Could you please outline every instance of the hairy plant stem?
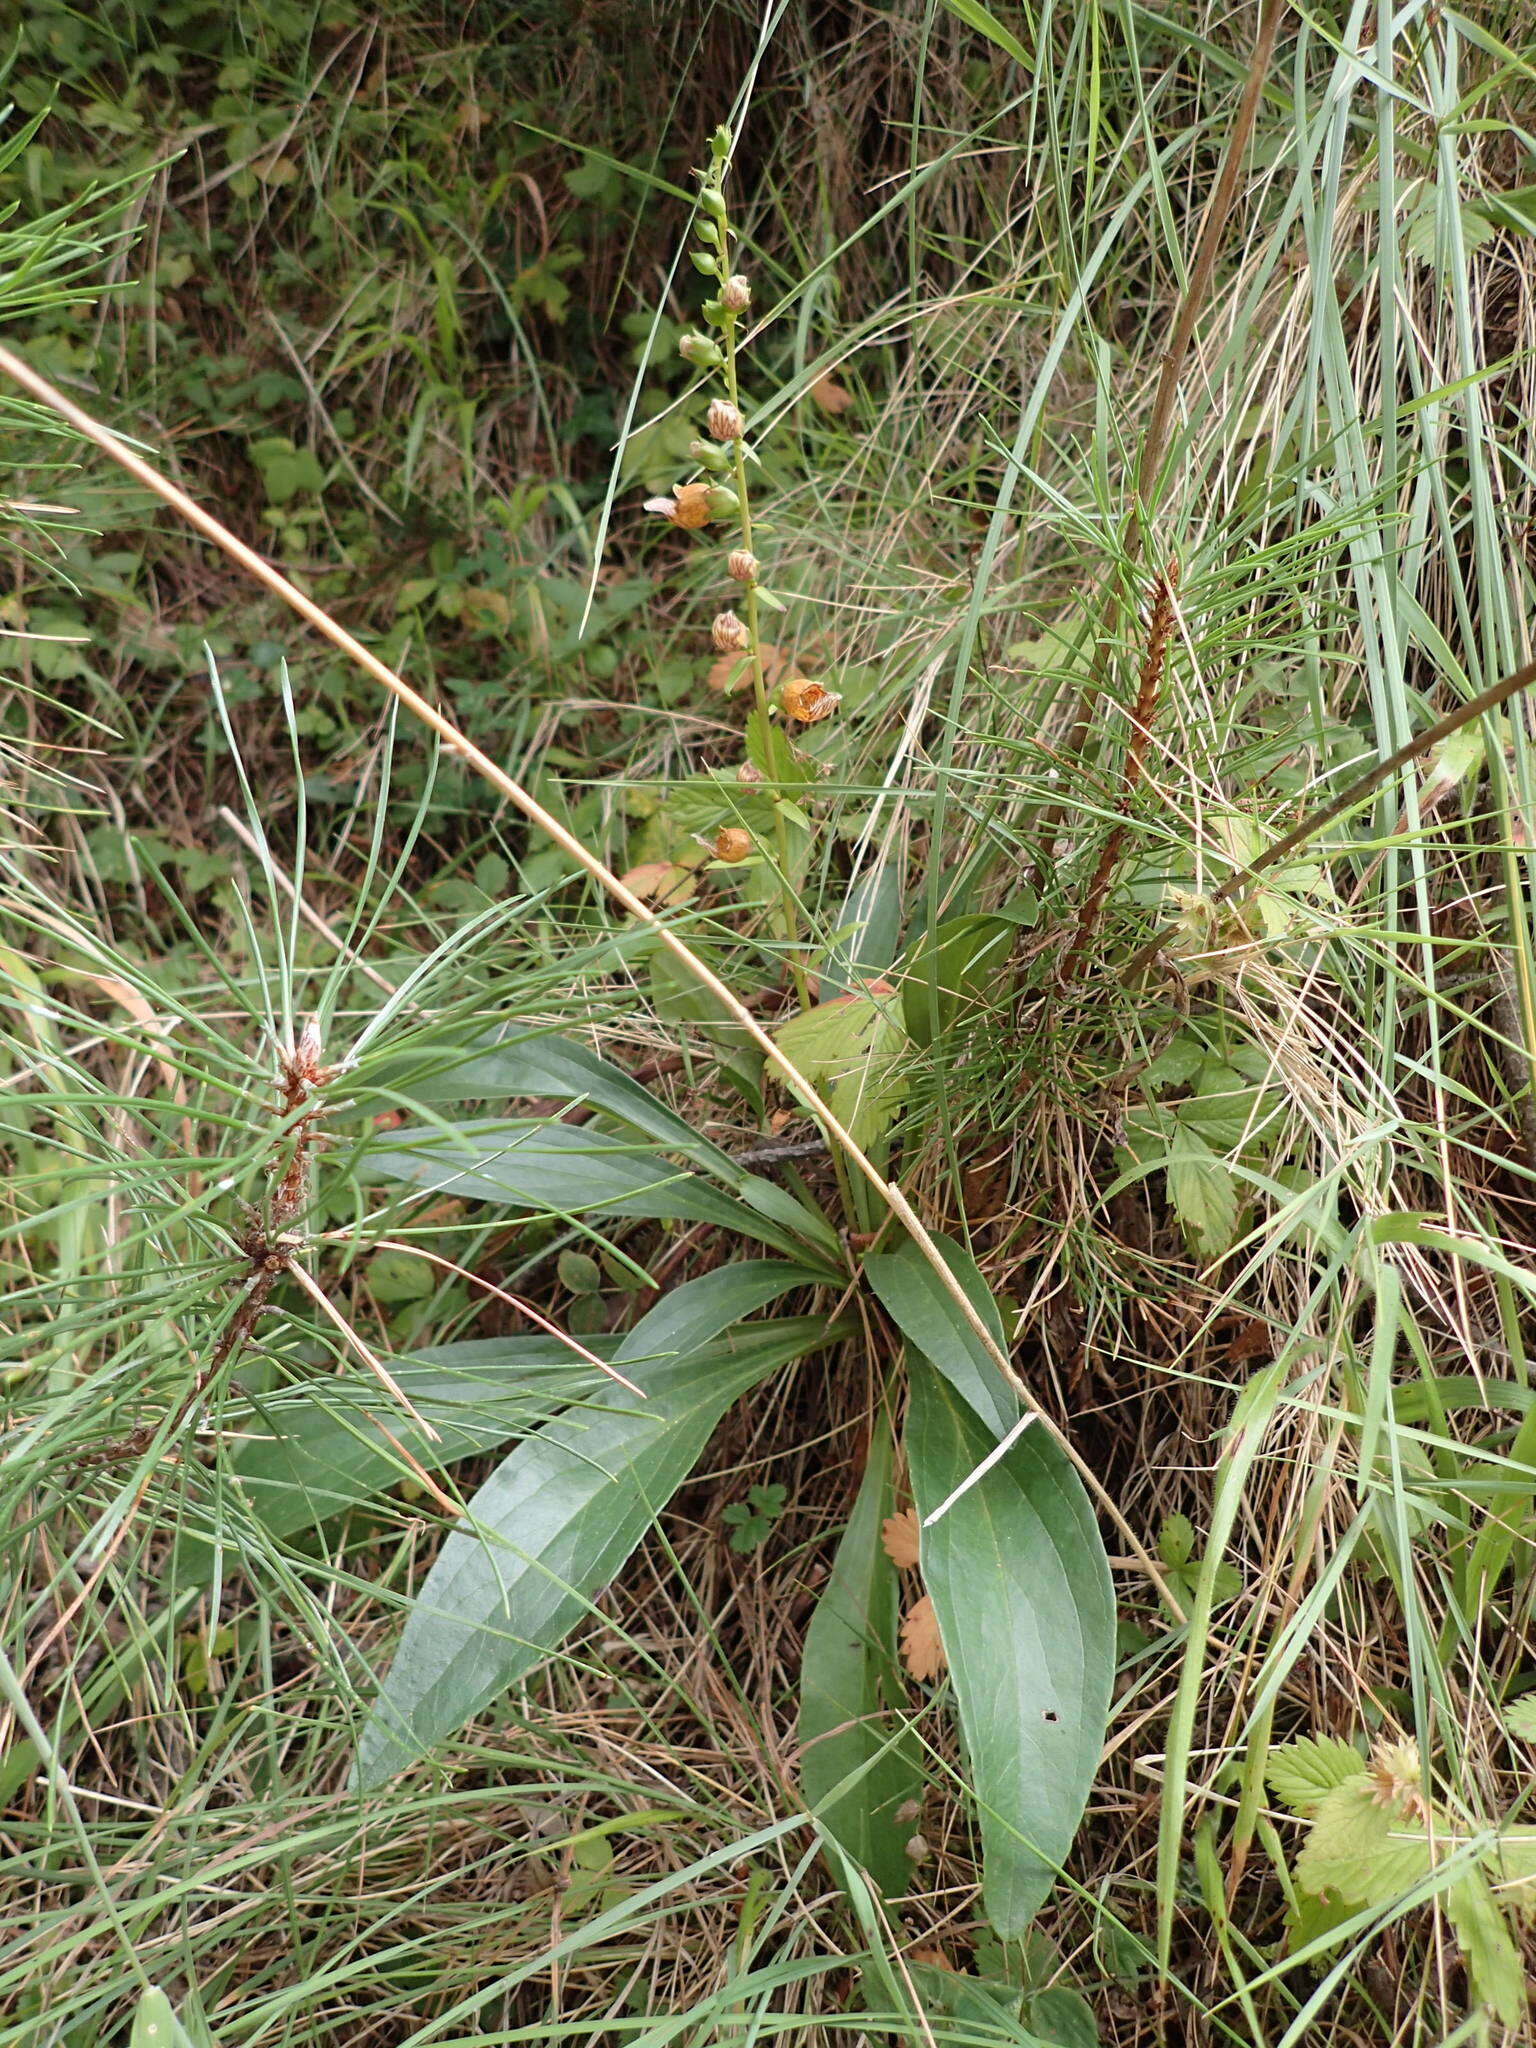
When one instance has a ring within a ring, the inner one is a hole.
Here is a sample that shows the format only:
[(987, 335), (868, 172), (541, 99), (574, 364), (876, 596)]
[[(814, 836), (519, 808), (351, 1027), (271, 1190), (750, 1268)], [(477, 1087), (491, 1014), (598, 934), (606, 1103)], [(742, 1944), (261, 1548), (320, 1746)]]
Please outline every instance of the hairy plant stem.
[[(773, 812), (780, 930), (787, 946), (787, 961), (798, 1004), (802, 1011), (809, 1007), (808, 981), (798, 947), (798, 912), (790, 873), (788, 832), (775, 791), (769, 797)], [(746, 623), (750, 642), (749, 661), (754, 701), (766, 745), (771, 731), (766, 677), (763, 664), (760, 627), (761, 612), (755, 579), (745, 584)], [(739, 527), (742, 549), (753, 554), (753, 530), (743, 441), (739, 437), (732, 442), (734, 488), (739, 502)], [(724, 378), (729, 402), (740, 411), (737, 353), (738, 314), (730, 313), (724, 330), (725, 350)], [(721, 265), (723, 274), (729, 269), (729, 229), (721, 224)]]

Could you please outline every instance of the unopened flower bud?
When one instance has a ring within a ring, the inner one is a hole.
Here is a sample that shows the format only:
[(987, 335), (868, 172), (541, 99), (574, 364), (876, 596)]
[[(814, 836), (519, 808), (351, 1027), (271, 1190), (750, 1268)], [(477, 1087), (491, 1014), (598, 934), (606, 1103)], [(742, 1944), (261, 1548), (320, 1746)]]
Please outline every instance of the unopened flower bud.
[[(683, 334), (678, 344), (678, 353), (695, 368), (706, 369), (718, 368), (723, 362), (724, 358), (719, 346), (707, 336), (693, 332)], [(731, 290), (732, 281), (723, 288), (722, 297)]]
[(732, 827), (723, 827), (718, 831), (713, 844), (713, 851), (716, 858), (723, 862), (734, 864), (749, 858), (754, 850), (754, 844), (751, 834), (742, 828)]
[(715, 615), (711, 625), (711, 637), (715, 650), (722, 655), (744, 650), (750, 645), (748, 627), (734, 612), (727, 610)]
[(710, 404), (707, 416), (707, 432), (718, 442), (731, 442), (743, 438), (745, 427), (743, 416), (737, 407), (727, 400), (717, 399)]
[(838, 694), (829, 691), (819, 681), (797, 676), (784, 683), (780, 695), (780, 706), (788, 717), (799, 723), (808, 725), (822, 721), (831, 715), (842, 700)]
[(730, 469), (732, 465), (730, 453), (715, 442), (696, 437), (689, 443), (688, 452), (692, 460), (712, 472), (722, 473)]
[(727, 518), (740, 510), (740, 501), (735, 491), (720, 485), (707, 486), (709, 516), (716, 518)]
[(761, 770), (752, 761), (744, 761), (738, 767), (735, 778), (738, 783), (744, 785), (760, 784), (764, 778)]
[(735, 580), (744, 584), (751, 584), (756, 580), (759, 564), (754, 554), (745, 549), (734, 549), (728, 556), (727, 566), (729, 575)]
[(722, 286), (720, 296), (723, 306), (731, 313), (745, 312), (751, 303), (751, 289), (749, 281), (744, 275), (736, 274), (726, 280)]
[(699, 197), (700, 207), (717, 221), (726, 218), (726, 203), (720, 190), (716, 186), (705, 184), (701, 190)]

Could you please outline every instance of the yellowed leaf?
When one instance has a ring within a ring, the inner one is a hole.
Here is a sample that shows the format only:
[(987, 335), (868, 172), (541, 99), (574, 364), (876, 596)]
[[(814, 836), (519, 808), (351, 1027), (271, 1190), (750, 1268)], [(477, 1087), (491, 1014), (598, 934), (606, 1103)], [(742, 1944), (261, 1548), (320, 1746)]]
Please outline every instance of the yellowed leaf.
[(925, 1594), (907, 1613), (901, 1625), (900, 1642), (903, 1662), (910, 1676), (921, 1681), (931, 1680), (947, 1669), (947, 1656), (943, 1645), (931, 1596)]
[[(751, 657), (749, 652), (732, 652), (712, 664), (707, 675), (708, 686), (717, 692), (728, 694), (746, 685), (750, 679)], [(785, 665), (785, 657), (781, 649), (772, 643), (763, 643), (761, 650), (765, 684), (771, 686)]]
[(813, 402), (829, 414), (837, 416), (847, 411), (854, 401), (852, 394), (829, 374), (823, 374), (809, 387), (809, 395)]
[(689, 869), (675, 862), (653, 861), (640, 864), (619, 878), (639, 898), (655, 905), (673, 905), (687, 901), (697, 888), (696, 879)]
[(915, 1509), (906, 1509), (887, 1518), (881, 1525), (881, 1541), (887, 1556), (899, 1570), (916, 1569), (919, 1559), (919, 1531)]

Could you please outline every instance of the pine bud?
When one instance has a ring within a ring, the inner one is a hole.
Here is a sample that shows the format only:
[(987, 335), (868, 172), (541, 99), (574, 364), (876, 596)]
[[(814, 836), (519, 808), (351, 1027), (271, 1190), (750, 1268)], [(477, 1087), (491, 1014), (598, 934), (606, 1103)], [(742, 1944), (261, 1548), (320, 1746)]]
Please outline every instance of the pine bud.
[(715, 616), (711, 625), (711, 637), (715, 650), (722, 655), (744, 650), (750, 645), (748, 629), (743, 621), (732, 611), (726, 610)]
[(814, 724), (828, 718), (842, 701), (839, 695), (829, 691), (818, 681), (797, 676), (784, 683), (780, 695), (780, 706), (788, 717), (801, 724)]
[[(695, 368), (711, 369), (720, 367), (724, 360), (722, 352), (716, 343), (707, 336), (694, 332), (683, 334), (678, 344), (678, 353)], [(722, 297), (732, 288), (729, 282), (723, 289)]]
[(751, 289), (749, 281), (744, 275), (736, 274), (726, 280), (721, 289), (720, 298), (725, 309), (732, 313), (740, 313), (747, 310), (751, 302)]
[(707, 430), (716, 442), (731, 442), (741, 439), (744, 434), (745, 424), (742, 414), (735, 405), (724, 399), (717, 399), (710, 404), (707, 416)]
[(723, 827), (718, 831), (713, 844), (713, 851), (716, 858), (723, 862), (734, 864), (747, 859), (755, 849), (751, 834), (744, 829), (733, 827)]
[(759, 566), (756, 556), (746, 549), (735, 549), (729, 554), (727, 563), (728, 573), (735, 580), (744, 584), (752, 584), (756, 579)]

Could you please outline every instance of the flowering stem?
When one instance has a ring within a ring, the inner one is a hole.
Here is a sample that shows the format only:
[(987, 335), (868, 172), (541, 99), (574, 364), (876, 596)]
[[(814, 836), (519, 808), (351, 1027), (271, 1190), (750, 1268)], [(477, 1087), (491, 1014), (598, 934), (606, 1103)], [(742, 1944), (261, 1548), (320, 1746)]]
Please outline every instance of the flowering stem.
[[(809, 1006), (808, 982), (798, 944), (798, 916), (789, 863), (789, 836), (776, 793), (771, 791), (779, 897), (779, 923), (788, 947), (787, 959), (797, 1001), (802, 1011)], [(755, 705), (766, 745), (771, 731), (767, 685), (762, 656), (758, 594), (755, 577), (745, 584), (746, 624), (750, 643), (749, 664)], [(731, 442), (734, 488), (738, 499), (741, 546), (749, 556), (753, 553), (753, 530), (743, 441), (739, 436)], [(740, 409), (737, 357), (737, 314), (731, 312), (724, 327), (725, 357), (723, 369), (728, 399), (733, 407)], [(729, 230), (721, 223), (721, 272), (728, 273)]]

